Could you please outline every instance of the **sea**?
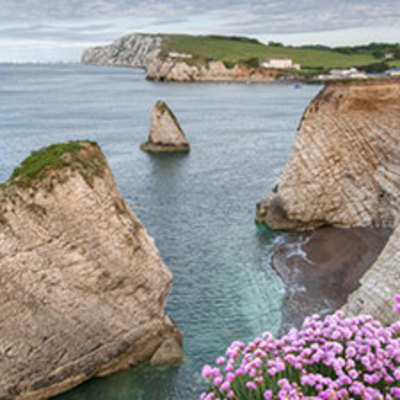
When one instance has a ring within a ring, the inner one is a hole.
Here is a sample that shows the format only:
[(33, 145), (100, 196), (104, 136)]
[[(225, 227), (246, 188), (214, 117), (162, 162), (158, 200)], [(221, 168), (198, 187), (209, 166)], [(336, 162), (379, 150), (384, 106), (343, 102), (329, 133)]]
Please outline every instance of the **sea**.
[[(60, 396), (57, 400), (189, 400), (197, 398), (206, 385), (201, 376), (202, 365), (213, 363), (233, 340), (248, 341), (268, 330), (277, 336), (282, 328), (285, 285), (271, 265), (271, 255), (284, 234), (259, 227), (254, 223), (256, 203), (271, 191), (287, 161), (293, 145), (297, 127), (305, 107), (321, 88), (317, 85), (295, 86), (289, 83), (252, 84), (234, 83), (159, 83), (146, 81), (144, 71), (139, 69), (64, 64), (54, 65), (27, 64), (13, 65), (1, 64), (0, 69), (0, 182), (5, 182), (17, 165), (33, 151), (53, 143), (82, 139), (95, 140), (105, 153), (122, 194), (155, 241), (164, 261), (173, 274), (174, 280), (168, 303), (168, 311), (184, 335), (184, 361), (182, 365), (169, 368), (153, 368), (146, 364), (103, 378), (94, 379)], [(148, 137), (151, 108), (160, 99), (164, 99), (177, 116), (193, 150), (188, 154), (149, 155), (138, 148)]]

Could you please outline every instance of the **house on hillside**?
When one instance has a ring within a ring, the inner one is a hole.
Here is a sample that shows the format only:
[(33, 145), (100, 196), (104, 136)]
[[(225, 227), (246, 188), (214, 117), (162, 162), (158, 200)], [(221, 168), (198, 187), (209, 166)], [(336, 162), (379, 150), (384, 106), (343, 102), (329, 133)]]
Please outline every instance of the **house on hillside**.
[(399, 76), (400, 78), (400, 68), (393, 68), (388, 70), (387, 69), (386, 74), (392, 77), (397, 76)]
[(363, 72), (358, 71), (357, 68), (352, 67), (354, 68), (344, 69), (334, 69), (330, 70), (330, 74), (329, 75), (330, 79), (365, 79), (367, 75)]
[(341, 80), (352, 79), (366, 79), (368, 76), (365, 72), (359, 71), (356, 68), (352, 67), (354, 68), (344, 69), (332, 69), (329, 74), (322, 74), (317, 76), (317, 79), (320, 80), (324, 81), (329, 80), (338, 80), (343, 79)]
[(264, 68), (283, 69), (293, 69), (300, 70), (301, 67), (300, 64), (294, 64), (291, 58), (285, 57), (273, 57), (261, 62), (260, 66)]
[(193, 58), (192, 54), (185, 53), (173, 52), (169, 52), (168, 55), (169, 58), (189, 59)]

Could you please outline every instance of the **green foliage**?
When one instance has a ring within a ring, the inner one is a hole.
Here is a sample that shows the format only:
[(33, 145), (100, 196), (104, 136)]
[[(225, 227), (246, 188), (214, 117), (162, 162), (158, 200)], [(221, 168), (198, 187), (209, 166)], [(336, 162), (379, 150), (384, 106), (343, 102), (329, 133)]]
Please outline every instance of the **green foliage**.
[(244, 60), (239, 60), (239, 64), (240, 63), (244, 65), (249, 68), (256, 68), (260, 66), (260, 63), (258, 58), (256, 57), (252, 57)]
[(268, 44), (268, 46), (280, 47), (284, 47), (284, 45), (283, 44), (279, 42), (269, 41)]
[(209, 35), (208, 38), (220, 40), (228, 40), (246, 43), (254, 43), (258, 44), (260, 43), (257, 39), (245, 37), (237, 36), (229, 36), (213, 35)]
[(374, 50), (372, 53), (372, 55), (376, 58), (384, 58), (385, 54), (386, 53), (382, 50)]
[[(84, 148), (79, 142), (68, 142), (66, 143), (54, 144), (46, 148), (34, 152), (27, 158), (23, 161), (19, 167), (15, 168), (11, 176), (7, 182), (7, 184), (15, 184), (21, 187), (28, 187), (34, 179), (39, 179), (44, 176), (43, 171), (60, 169), (64, 167), (72, 164), (72, 159), (74, 163), (76, 163), (83, 176), (88, 175), (87, 161), (80, 160), (78, 161), (74, 155)], [(64, 158), (61, 156), (68, 154), (72, 157), (70, 158), (66, 157)], [(93, 159), (94, 165), (98, 164), (99, 161)], [(93, 142), (89, 142), (93, 146), (97, 145)]]
[(223, 60), (223, 62), (226, 68), (231, 69), (235, 66), (235, 62), (227, 60)]
[(359, 66), (359, 69), (362, 71), (369, 73), (381, 73), (386, 71), (390, 68), (388, 64), (385, 62), (378, 62), (380, 63), (375, 63), (367, 65)]
[[(252, 39), (245, 40), (246, 38), (215, 36), (166, 35), (165, 34), (162, 44), (161, 57), (166, 57), (170, 51), (193, 54), (196, 62), (208, 59), (221, 60), (225, 63), (237, 63), (241, 60), (247, 60), (251, 58), (256, 58), (261, 61), (273, 57), (290, 57), (294, 63), (298, 63), (311, 69), (322, 68), (320, 69), (343, 68), (371, 64), (376, 62), (376, 58), (372, 55), (372, 51), (377, 49), (359, 50), (355, 51), (350, 48), (339, 48), (339, 50), (320, 45), (300, 47), (284, 46), (279, 43), (273, 43), (266, 45)], [(189, 59), (184, 61), (188, 63)]]

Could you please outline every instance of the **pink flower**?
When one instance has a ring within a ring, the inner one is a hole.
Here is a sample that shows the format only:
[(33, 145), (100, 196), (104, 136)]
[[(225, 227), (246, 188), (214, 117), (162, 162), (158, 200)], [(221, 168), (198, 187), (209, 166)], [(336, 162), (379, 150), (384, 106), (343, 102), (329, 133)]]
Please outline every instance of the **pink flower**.
[(202, 370), (202, 374), (203, 378), (205, 378), (209, 379), (212, 375), (212, 370), (211, 366), (207, 365), (205, 365)]
[(272, 396), (272, 391), (270, 390), (266, 390), (268, 391), (265, 391), (263, 395), (264, 399), (265, 400), (271, 400)]
[(219, 365), (224, 365), (225, 363), (225, 358), (223, 357), (219, 357), (218, 359), (217, 357), (216, 364)]
[(251, 381), (250, 381), (246, 383), (246, 387), (250, 390), (256, 390), (257, 388), (257, 386), (255, 382)]
[(224, 381), (220, 387), (220, 391), (223, 391), (224, 392), (229, 390), (230, 388), (230, 383), (229, 381), (225, 381), (225, 383)]

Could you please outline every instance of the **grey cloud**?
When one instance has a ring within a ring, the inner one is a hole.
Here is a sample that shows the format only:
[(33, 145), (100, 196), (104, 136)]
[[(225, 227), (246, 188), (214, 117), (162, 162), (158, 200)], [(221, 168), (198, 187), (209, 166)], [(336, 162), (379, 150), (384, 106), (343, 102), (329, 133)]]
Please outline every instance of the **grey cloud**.
[[(207, 27), (215, 32), (231, 34), (269, 34), (311, 32), (369, 26), (394, 26), (400, 24), (400, 8), (397, 0), (245, 0), (168, 0), (90, 0), (0, 0), (0, 22), (4, 24), (19, 23), (27, 24), (32, 21), (38, 21), (45, 25), (52, 24), (52, 30), (41, 28), (33, 29), (32, 34), (38, 38), (53, 34), (58, 37), (64, 34), (71, 38), (79, 38), (86, 40), (104, 36), (102, 30), (114, 28), (102, 24), (101, 21), (114, 20), (119, 18), (152, 19), (156, 21), (148, 21), (146, 26), (167, 26), (186, 24), (192, 19), (199, 16), (212, 17), (218, 21)], [(81, 24), (82, 28), (77, 30), (62, 28), (56, 29), (56, 23), (70, 21)], [(88, 21), (97, 21), (98, 29), (90, 25)], [(18, 35), (29, 34), (26, 32), (14, 33)], [(0, 34), (8, 34), (1, 29)], [(87, 30), (83, 27), (87, 23)], [(113, 30), (118, 31), (116, 25)]]
[(34, 19), (40, 21), (90, 20), (127, 17), (144, 18), (156, 18), (154, 25), (164, 25), (183, 22), (188, 18), (203, 15), (210, 15), (218, 17), (222, 22), (221, 26), (215, 28), (220, 31), (254, 34), (307, 32), (377, 25), (394, 25), (400, 23), (400, 8), (397, 0), (251, 0), (214, 0), (210, 1), (188, 0), (172, 0), (168, 1), (156, 0), (93, 0), (89, 1), (77, 0), (0, 0), (0, 21), (7, 22), (28, 22)]

